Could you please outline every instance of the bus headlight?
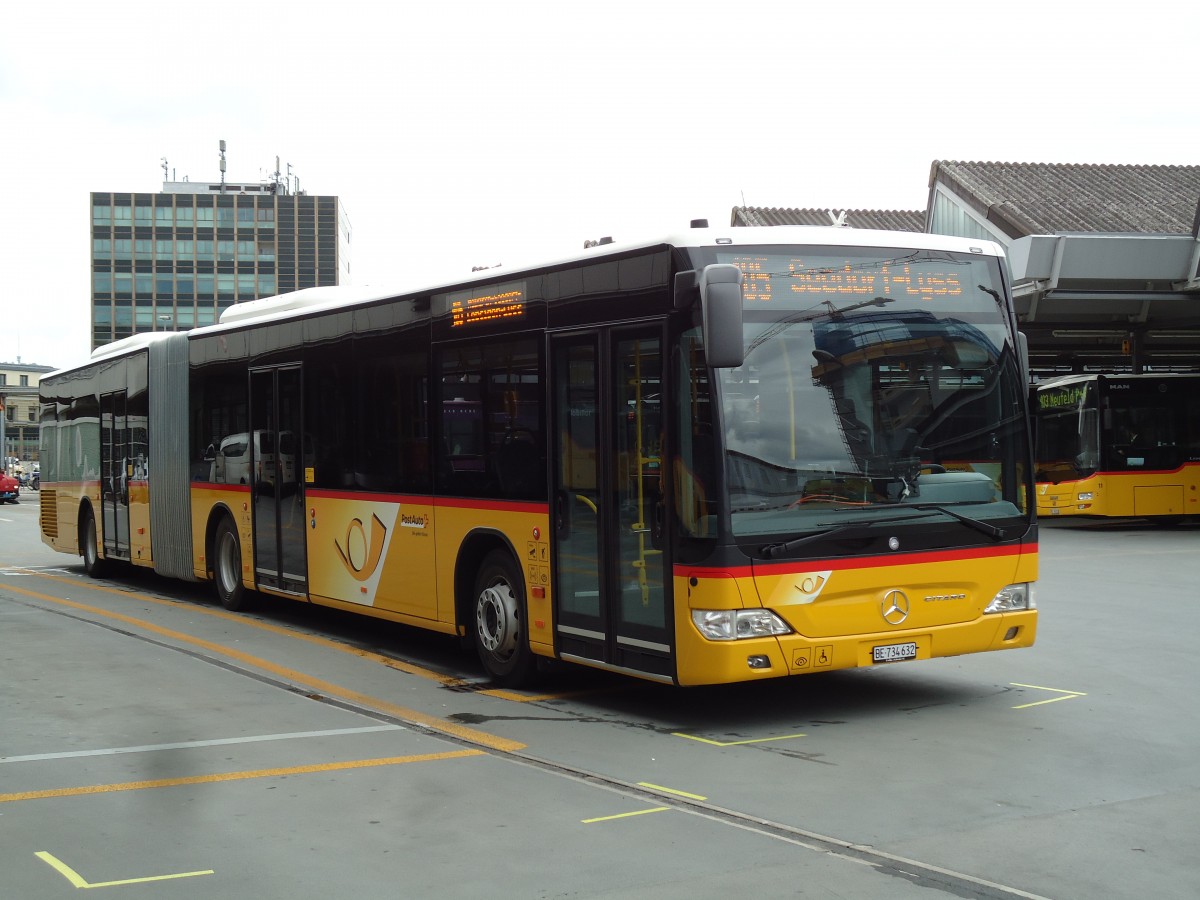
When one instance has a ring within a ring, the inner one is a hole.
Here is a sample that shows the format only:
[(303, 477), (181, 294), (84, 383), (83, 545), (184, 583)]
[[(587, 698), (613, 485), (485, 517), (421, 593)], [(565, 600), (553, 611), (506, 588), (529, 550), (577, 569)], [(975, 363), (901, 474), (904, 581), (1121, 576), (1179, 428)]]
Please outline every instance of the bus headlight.
[(1092, 501), (1094, 498), (1094, 492), (1082, 492), (1078, 493), (1077, 498), (1078, 501)]
[(726, 641), (764, 637), (791, 633), (792, 629), (778, 616), (770, 610), (762, 609), (740, 609), (736, 610), (692, 610), (693, 620), (700, 633), (709, 640)]
[(997, 613), (1019, 610), (1036, 609), (1036, 601), (1033, 583), (1020, 583), (1007, 586), (998, 592), (993, 599), (984, 610), (984, 614)]

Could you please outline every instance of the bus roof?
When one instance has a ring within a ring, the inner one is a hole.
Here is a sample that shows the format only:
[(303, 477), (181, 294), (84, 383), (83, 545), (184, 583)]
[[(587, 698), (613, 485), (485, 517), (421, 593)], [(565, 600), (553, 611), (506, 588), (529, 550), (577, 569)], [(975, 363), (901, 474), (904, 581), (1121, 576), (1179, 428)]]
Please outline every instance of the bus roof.
[(505, 277), (517, 277), (531, 271), (579, 262), (588, 262), (656, 247), (692, 248), (779, 245), (813, 245), (859, 247), (880, 247), (967, 252), (1003, 258), (1004, 252), (999, 245), (990, 241), (913, 232), (898, 232), (830, 226), (727, 227), (699, 227), (670, 232), (652, 240), (602, 243), (565, 256), (546, 258), (518, 265), (503, 265), (463, 274), (437, 282), (379, 285), (345, 285), (314, 287), (237, 304), (226, 309), (217, 324), (194, 329), (197, 336), (254, 321), (283, 319), (300, 314), (360, 305), (396, 297), (444, 291)]
[[(201, 326), (181, 334), (198, 337), (238, 328), (252, 322), (276, 321), (327, 310), (351, 308), (393, 298), (440, 292), (506, 277), (517, 278), (528, 272), (580, 262), (592, 262), (656, 247), (687, 249), (777, 245), (786, 246), (883, 247), (922, 250), (968, 252), (985, 256), (1004, 257), (1004, 250), (992, 241), (914, 232), (899, 232), (831, 226), (773, 226), (763, 227), (724, 226), (718, 227), (696, 227), (664, 233), (655, 239), (601, 243), (564, 256), (550, 257), (518, 265), (504, 265), (449, 277), (444, 280), (392, 285), (342, 285), (314, 287), (228, 306), (217, 324)], [(138, 333), (96, 348), (87, 362), (49, 373), (42, 380), (85, 367), (103, 359), (133, 352), (182, 332), (163, 331)]]

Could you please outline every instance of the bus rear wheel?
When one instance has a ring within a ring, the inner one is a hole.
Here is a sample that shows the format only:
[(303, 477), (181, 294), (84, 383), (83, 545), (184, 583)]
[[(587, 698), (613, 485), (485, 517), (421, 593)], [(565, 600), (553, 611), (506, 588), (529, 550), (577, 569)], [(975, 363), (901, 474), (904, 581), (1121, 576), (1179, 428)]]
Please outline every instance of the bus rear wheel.
[(485, 557), (477, 575), (472, 606), (472, 631), (477, 652), (483, 666), (492, 680), (503, 686), (515, 687), (530, 683), (536, 672), (536, 660), (529, 646), (523, 585), (520, 574), (509, 554), (502, 551), (493, 551)]
[(84, 514), (84, 519), (80, 531), (80, 548), (86, 572), (91, 578), (100, 578), (106, 574), (107, 562), (99, 556), (97, 528), (94, 516), (89, 507)]
[(221, 521), (216, 530), (213, 541), (214, 579), (218, 600), (224, 608), (235, 612), (246, 607), (248, 601), (247, 593), (242, 582), (242, 570), (240, 537), (233, 522), (227, 517)]

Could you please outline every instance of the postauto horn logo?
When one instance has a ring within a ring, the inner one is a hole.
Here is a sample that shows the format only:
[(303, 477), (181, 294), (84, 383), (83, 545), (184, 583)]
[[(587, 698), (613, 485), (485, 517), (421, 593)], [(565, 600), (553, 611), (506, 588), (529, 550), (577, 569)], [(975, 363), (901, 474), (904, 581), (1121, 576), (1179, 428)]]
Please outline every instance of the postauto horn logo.
[(373, 575), (380, 562), (386, 542), (388, 529), (376, 514), (372, 514), (369, 540), (366, 534), (362, 520), (358, 518), (352, 519), (348, 525), (343, 544), (335, 539), (334, 544), (340, 558), (348, 573), (357, 581), (365, 581)]

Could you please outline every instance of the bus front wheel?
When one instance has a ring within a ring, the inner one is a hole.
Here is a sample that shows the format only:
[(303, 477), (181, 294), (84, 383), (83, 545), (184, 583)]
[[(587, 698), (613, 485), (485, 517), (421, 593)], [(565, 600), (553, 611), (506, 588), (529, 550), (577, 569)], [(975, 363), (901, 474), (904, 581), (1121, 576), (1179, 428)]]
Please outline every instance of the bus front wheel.
[(472, 609), (473, 618), (472, 629), (477, 653), (488, 675), (498, 684), (515, 687), (527, 684), (536, 673), (536, 661), (529, 646), (523, 585), (519, 572), (508, 553), (494, 550), (485, 557), (476, 579)]
[(240, 537), (234, 524), (228, 517), (221, 521), (214, 535), (213, 553), (214, 567), (214, 580), (217, 596), (222, 606), (230, 611), (236, 611), (245, 607), (247, 602), (247, 593), (242, 582)]

